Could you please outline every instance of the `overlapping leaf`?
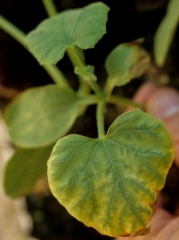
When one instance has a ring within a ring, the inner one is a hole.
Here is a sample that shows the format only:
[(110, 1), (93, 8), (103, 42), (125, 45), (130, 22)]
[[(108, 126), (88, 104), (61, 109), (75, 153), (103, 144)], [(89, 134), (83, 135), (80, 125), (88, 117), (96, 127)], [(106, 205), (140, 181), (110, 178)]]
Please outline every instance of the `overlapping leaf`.
[(106, 60), (105, 65), (108, 74), (111, 81), (115, 82), (115, 86), (120, 86), (124, 85), (130, 81), (130, 80), (138, 77), (142, 75), (147, 69), (149, 67), (150, 59), (147, 53), (140, 47), (138, 42), (135, 42), (131, 43), (126, 43), (118, 45), (109, 55)]
[(30, 193), (33, 189), (38, 179), (46, 175), (47, 167), (47, 161), (50, 155), (53, 146), (52, 145), (44, 148), (30, 149), (17, 149), (11, 158), (8, 162), (6, 166), (4, 178), (4, 184), (5, 192), (10, 196), (14, 198), (17, 197)]
[(81, 67), (76, 67), (75, 69), (75, 73), (80, 76), (84, 78), (84, 80), (89, 81), (96, 81), (97, 79), (97, 78), (94, 73), (94, 66), (88, 65), (89, 66)]
[(29, 89), (25, 91), (15, 100), (7, 107), (5, 114), (5, 120), (8, 126), (10, 136), (15, 145), (20, 147), (27, 148), (41, 147), (50, 144), (54, 142), (59, 138), (65, 135), (70, 129), (74, 123), (83, 106), (79, 99), (73, 90), (59, 87), (53, 84), (42, 87), (34, 88)]
[(166, 15), (165, 16), (159, 25), (158, 30), (157, 28), (156, 34), (154, 40), (154, 52), (155, 60), (158, 66), (162, 67), (164, 65), (169, 49), (171, 44), (177, 27), (179, 22), (179, 1), (177, 0), (170, 0), (168, 4), (167, 11)]
[(34, 30), (28, 34), (27, 39), (27, 43), (29, 44), (30, 50), (38, 60), (42, 64), (54, 64), (63, 58), (65, 52), (68, 46), (73, 46), (75, 45), (82, 49), (94, 48), (94, 46), (101, 38), (106, 32), (106, 28), (107, 14), (109, 9), (106, 5), (101, 2), (96, 2), (98, 3), (93, 3), (81, 9), (67, 10), (49, 19), (45, 20)]
[(173, 156), (173, 147), (171, 139), (162, 122), (139, 110), (135, 110), (124, 114), (117, 118), (110, 128), (105, 136), (99, 139), (92, 139), (77, 135), (70, 135), (59, 140), (54, 148), (48, 163), (48, 174), (49, 184), (52, 192), (61, 204), (65, 206), (70, 213), (88, 226), (96, 228), (101, 234), (105, 234), (111, 236), (126, 236), (135, 233), (147, 233), (146, 225), (153, 214), (155, 210), (156, 193), (164, 186), (165, 179), (172, 162)]

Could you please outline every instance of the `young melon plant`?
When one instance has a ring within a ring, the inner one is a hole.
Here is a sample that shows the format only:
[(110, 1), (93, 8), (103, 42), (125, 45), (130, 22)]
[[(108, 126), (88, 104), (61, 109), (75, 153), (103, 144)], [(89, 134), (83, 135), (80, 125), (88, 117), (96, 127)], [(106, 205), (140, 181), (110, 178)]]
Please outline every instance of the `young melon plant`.
[[(148, 55), (140, 46), (139, 41), (118, 45), (106, 58), (105, 65), (107, 76), (104, 88), (100, 87), (93, 65), (86, 65), (84, 50), (94, 47), (106, 32), (106, 24), (108, 17), (109, 7), (101, 2), (97, 2), (80, 9), (67, 10), (61, 13), (57, 13), (52, 1), (43, 1), (50, 17), (42, 22), (32, 31), (27, 36), (1, 16), (0, 21), (0, 27), (10, 34), (29, 50), (54, 80), (54, 84), (29, 89), (25, 91), (9, 104), (5, 112), (5, 118), (9, 131), (10, 138), (16, 147), (16, 151), (8, 163), (6, 168), (4, 186), (7, 193), (13, 198), (29, 192), (33, 187), (38, 179), (46, 173), (46, 163), (48, 159), (47, 175), (50, 189), (59, 202), (75, 217), (88, 226), (94, 227), (101, 233), (112, 237), (145, 234), (149, 232), (147, 224), (155, 211), (156, 201), (156, 195), (164, 185), (167, 173), (172, 163), (173, 155), (173, 145), (170, 137), (162, 122), (139, 109), (139, 105), (130, 100), (113, 94), (113, 89), (124, 85), (133, 79), (139, 77), (148, 69), (150, 60)], [(98, 137), (94, 139), (76, 134), (67, 134), (79, 116), (85, 113), (87, 107), (92, 104), (96, 104), (96, 117)], [(120, 115), (112, 124), (106, 132), (104, 126), (104, 111), (106, 103), (129, 105), (134, 106), (138, 109)], [(74, 71), (79, 81), (79, 87), (77, 91), (71, 88), (67, 79), (55, 65), (59, 61), (64, 57), (66, 51), (74, 67)]]

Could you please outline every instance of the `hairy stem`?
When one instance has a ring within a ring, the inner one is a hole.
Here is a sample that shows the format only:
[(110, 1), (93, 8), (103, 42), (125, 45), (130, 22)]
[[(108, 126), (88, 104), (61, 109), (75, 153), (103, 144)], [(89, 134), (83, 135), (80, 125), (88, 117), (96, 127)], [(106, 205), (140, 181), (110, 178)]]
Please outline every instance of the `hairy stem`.
[[(23, 32), (10, 22), (2, 16), (0, 14), (0, 28), (2, 29), (17, 41), (25, 48), (29, 51), (29, 49), (27, 43), (25, 39), (25, 33)], [(61, 71), (55, 66), (49, 65), (45, 65), (43, 66), (42, 66), (47, 73), (48, 73), (55, 83), (61, 86), (65, 87), (69, 87), (69, 85), (65, 77)]]

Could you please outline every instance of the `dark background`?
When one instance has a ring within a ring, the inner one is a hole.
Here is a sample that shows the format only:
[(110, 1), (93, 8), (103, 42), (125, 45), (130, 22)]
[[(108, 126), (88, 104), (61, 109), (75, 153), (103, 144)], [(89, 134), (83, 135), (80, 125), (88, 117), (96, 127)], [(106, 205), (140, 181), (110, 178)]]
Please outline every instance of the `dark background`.
[[(94, 48), (86, 51), (87, 64), (95, 65), (96, 73), (102, 81), (105, 74), (104, 65), (104, 61), (106, 57), (113, 48), (120, 43), (125, 42), (132, 41), (138, 38), (144, 38), (143, 46), (149, 53), (153, 61), (153, 40), (155, 32), (161, 20), (166, 12), (167, 0), (105, 0), (104, 2), (111, 8), (107, 25), (107, 33)], [(50, 78), (33, 57), (17, 42), (0, 29), (0, 107), (3, 109), (9, 101), (20, 92), (29, 87), (47, 84), (52, 82)], [(32, 234), (36, 237), (42, 240), (97, 240), (109, 240), (110, 237), (102, 236), (94, 230), (86, 227), (70, 216), (62, 206), (51, 196), (45, 196), (41, 194), (32, 194), (27, 197), (27, 201), (28, 207), (34, 221), (34, 230)], [(41, 1), (35, 0), (0, 0), (0, 13), (27, 34), (41, 21), (47, 17)], [(179, 45), (178, 43), (179, 35), (177, 31), (164, 68), (157, 70), (169, 76), (167, 85), (176, 87), (178, 90), (179, 82), (178, 74), (179, 58)], [(70, 8), (76, 8), (84, 6), (95, 1), (85, 0), (56, 0), (55, 2), (59, 12)], [(66, 56), (58, 65), (67, 76), (73, 86), (75, 79), (71, 65)], [(135, 80), (126, 86), (122, 88), (121, 93), (131, 97), (144, 80), (142, 77), (136, 81)], [(174, 186), (179, 182), (175, 177), (178, 173), (175, 168), (171, 173), (171, 177), (168, 181), (169, 183), (166, 188), (166, 192), (170, 195), (177, 191)], [(86, 119), (88, 119), (87, 124), (91, 125), (95, 124), (91, 111), (87, 111)], [(173, 209), (167, 201), (167, 207), (172, 213)], [(173, 202), (176, 202), (177, 198), (175, 195)], [(86, 131), (80, 128), (79, 132)], [(90, 133), (84, 135), (94, 135)]]

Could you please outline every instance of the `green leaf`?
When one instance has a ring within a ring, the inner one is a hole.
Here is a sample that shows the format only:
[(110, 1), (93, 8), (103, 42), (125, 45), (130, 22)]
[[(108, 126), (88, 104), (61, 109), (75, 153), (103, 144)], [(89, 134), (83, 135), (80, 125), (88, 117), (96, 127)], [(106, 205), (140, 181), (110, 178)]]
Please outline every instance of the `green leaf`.
[(147, 224), (154, 212), (156, 197), (157, 192), (164, 186), (165, 179), (172, 162), (173, 156), (173, 147), (171, 139), (162, 122), (145, 113), (140, 110), (135, 110), (122, 115), (115, 120), (104, 137), (97, 139), (92, 139), (77, 135), (70, 135), (59, 140), (54, 148), (48, 163), (48, 178), (51, 191), (61, 204), (65, 206), (72, 215), (87, 225), (96, 228), (101, 234), (105, 234), (111, 236), (126, 236), (135, 233), (146, 233), (148, 229), (146, 227)]
[(96, 81), (97, 79), (97, 78), (94, 73), (94, 66), (88, 65), (89, 66), (81, 67), (76, 67), (75, 69), (75, 73), (80, 76), (82, 77), (87, 81)]
[(14, 198), (30, 193), (33, 189), (38, 179), (46, 175), (47, 167), (47, 161), (49, 157), (52, 150), (52, 145), (49, 146), (44, 148), (32, 149), (16, 149), (15, 153), (13, 155), (7, 163), (5, 170), (4, 180), (4, 184), (5, 192), (10, 196)]
[(115, 86), (120, 86), (124, 85), (130, 81), (131, 79), (139, 77), (148, 69), (150, 61), (150, 59), (148, 55), (139, 45), (140, 41), (139, 42), (135, 41), (137, 42), (126, 43), (118, 45), (108, 56), (105, 63), (106, 70), (108, 74), (111, 81), (115, 82)]
[(59, 138), (65, 135), (70, 129), (74, 123), (78, 116), (83, 106), (84, 106), (73, 90), (65, 88), (62, 88), (53, 84), (45, 86), (42, 87), (32, 88), (25, 91), (12, 102), (7, 108), (5, 114), (5, 120), (8, 126), (11, 139), (16, 146), (24, 148), (28, 148), (41, 147), (50, 144), (54, 142)]
[(160, 67), (162, 67), (164, 64), (165, 63), (168, 52), (173, 40), (176, 29), (179, 22), (179, 1), (177, 0), (170, 0), (168, 4), (167, 11), (167, 12), (165, 16), (159, 25), (159, 26), (156, 32), (154, 40), (154, 53), (156, 64)]
[(81, 9), (67, 10), (55, 16), (43, 21), (37, 28), (28, 34), (27, 39), (27, 43), (29, 44), (30, 50), (41, 64), (55, 64), (62, 59), (66, 50), (68, 46), (73, 46), (75, 45), (82, 49), (93, 48), (95, 44), (99, 41), (106, 32), (106, 28), (107, 14), (109, 9), (106, 5), (101, 2), (96, 2), (98, 3), (93, 3)]

